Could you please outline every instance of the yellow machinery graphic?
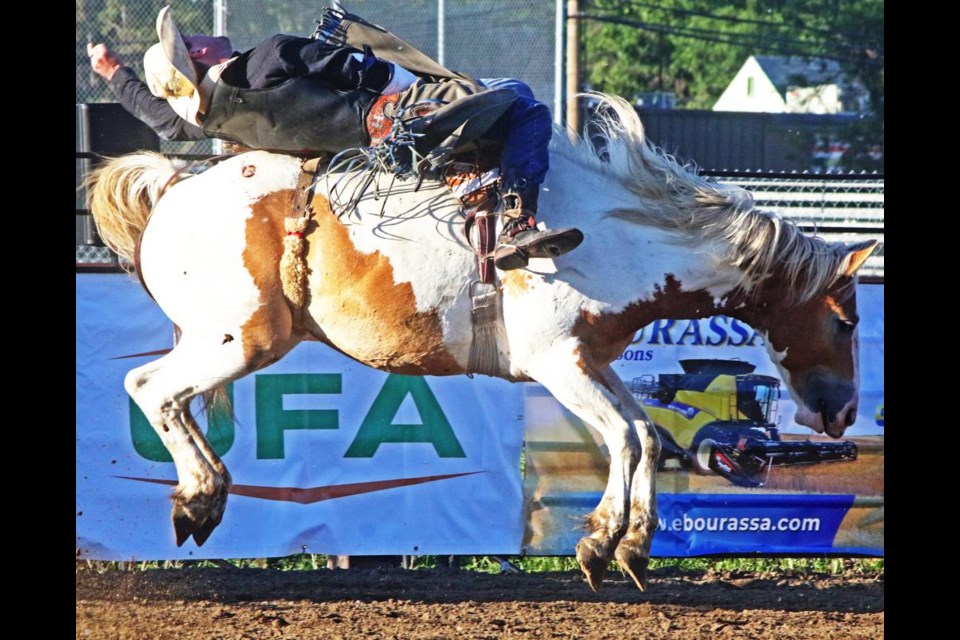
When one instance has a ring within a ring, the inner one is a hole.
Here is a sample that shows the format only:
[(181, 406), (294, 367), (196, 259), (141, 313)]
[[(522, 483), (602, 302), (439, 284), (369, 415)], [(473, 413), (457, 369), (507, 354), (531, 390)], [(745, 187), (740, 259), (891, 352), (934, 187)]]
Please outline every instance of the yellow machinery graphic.
[(848, 441), (834, 443), (782, 441), (777, 427), (773, 421), (780, 396), (780, 382), (777, 378), (753, 373), (755, 366), (740, 360), (681, 360), (682, 374), (645, 375), (633, 379), (629, 385), (658, 429), (663, 443), (661, 466), (671, 459), (678, 460), (682, 468), (701, 473), (715, 472), (739, 486), (756, 487), (765, 484), (763, 477), (773, 466), (817, 463), (829, 461), (853, 460), (857, 459), (857, 445)]

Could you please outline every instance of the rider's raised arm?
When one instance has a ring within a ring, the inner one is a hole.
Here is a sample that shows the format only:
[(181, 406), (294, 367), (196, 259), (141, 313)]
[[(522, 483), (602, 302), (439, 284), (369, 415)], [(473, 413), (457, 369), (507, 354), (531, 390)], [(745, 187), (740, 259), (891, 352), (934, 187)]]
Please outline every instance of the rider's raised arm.
[(117, 101), (130, 113), (153, 129), (157, 134), (166, 139), (182, 141), (207, 139), (200, 128), (181, 119), (164, 99), (153, 96), (147, 87), (130, 68), (126, 66), (117, 54), (105, 45), (89, 43), (87, 48), (92, 70), (106, 81)]
[(108, 83), (117, 99), (126, 110), (153, 129), (158, 135), (167, 140), (178, 141), (204, 140), (209, 138), (201, 128), (188, 122), (177, 115), (166, 100), (154, 96), (144, 84), (129, 67), (120, 67)]
[[(262, 88), (274, 86), (291, 77), (314, 77), (344, 91), (363, 89), (380, 94), (391, 85), (394, 78), (404, 71), (392, 63), (376, 57), (369, 50), (365, 52), (349, 46), (333, 46), (315, 40), (280, 34), (274, 36), (248, 53), (246, 76), (251, 88)], [(407, 73), (410, 77), (406, 87), (416, 78)]]

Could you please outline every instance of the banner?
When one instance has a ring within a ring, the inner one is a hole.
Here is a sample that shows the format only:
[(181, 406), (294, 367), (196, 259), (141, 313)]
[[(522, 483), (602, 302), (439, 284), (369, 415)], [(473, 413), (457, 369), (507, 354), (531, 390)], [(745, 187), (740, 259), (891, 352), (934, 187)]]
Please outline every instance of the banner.
[[(423, 378), (385, 374), (365, 367), (318, 343), (302, 343), (280, 362), (233, 383), (228, 390), (236, 415), (215, 412), (198, 422), (233, 475), (234, 486), (223, 521), (203, 546), (175, 545), (168, 498), (177, 479), (174, 466), (154, 431), (123, 389), (124, 375), (173, 347), (173, 326), (129, 275), (77, 275), (76, 378), (76, 452), (77, 558), (106, 560), (268, 557), (303, 552), (352, 555), (497, 554), (570, 555), (583, 532), (578, 523), (597, 505), (608, 475), (608, 453), (598, 433), (574, 417), (538, 384), (513, 384), (484, 377)], [(691, 321), (657, 321), (642, 330), (613, 366), (660, 429), (665, 448), (657, 478), (660, 525), (653, 542), (654, 556), (770, 553), (883, 554), (884, 495), (883, 488), (883, 285), (859, 285), (861, 387), (858, 419), (838, 442), (794, 423), (795, 405), (764, 349), (762, 337), (748, 326), (723, 316)], [(736, 470), (722, 468), (725, 454), (743, 467)], [(523, 479), (519, 459), (525, 432)]]
[[(657, 480), (660, 523), (651, 551), (656, 556), (762, 553), (819, 553), (883, 555), (884, 494), (883, 471), (884, 395), (883, 285), (858, 286), (861, 388), (858, 418), (839, 441), (820, 435), (794, 422), (796, 405), (766, 352), (761, 334), (741, 322), (724, 316), (685, 321), (659, 320), (643, 328), (613, 366), (659, 429), (664, 446)], [(527, 386), (524, 498), (525, 521), (524, 554), (569, 555), (583, 532), (577, 525), (598, 503), (607, 480), (609, 455), (599, 435), (554, 400), (541, 385)]]
[(76, 539), (78, 559), (129, 560), (271, 557), (303, 552), (364, 555), (517, 553), (522, 533), (520, 458), (524, 419), (523, 386), (484, 377), (418, 377), (390, 375), (363, 366), (318, 343), (302, 343), (280, 362), (229, 385), (235, 416), (215, 412), (197, 420), (232, 474), (234, 485), (222, 522), (201, 548), (189, 539), (180, 549), (175, 545), (169, 497), (177, 477), (172, 461), (149, 423), (125, 392), (122, 381), (129, 370), (155, 360), (159, 355), (138, 355), (172, 348), (174, 327), (132, 277), (117, 274), (76, 275)]

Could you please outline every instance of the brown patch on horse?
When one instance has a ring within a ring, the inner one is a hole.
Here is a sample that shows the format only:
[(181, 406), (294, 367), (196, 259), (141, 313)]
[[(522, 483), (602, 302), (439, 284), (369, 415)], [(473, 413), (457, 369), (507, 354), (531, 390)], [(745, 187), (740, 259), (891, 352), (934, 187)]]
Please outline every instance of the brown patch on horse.
[(318, 195), (313, 200), (316, 228), (309, 236), (308, 264), (312, 270), (309, 313), (322, 329), (323, 341), (360, 362), (391, 372), (412, 375), (448, 375), (464, 373), (465, 369), (446, 349), (438, 310), (418, 311), (412, 285), (407, 282), (395, 282), (393, 267), (388, 258), (378, 251), (368, 254), (358, 251), (350, 239), (349, 231), (336, 217), (325, 199)]
[(592, 358), (588, 350), (587, 352), (582, 345), (577, 345), (573, 350), (573, 355), (575, 358), (576, 365), (580, 371), (589, 376), (593, 373), (592, 364)]
[(249, 362), (261, 363), (274, 361), (285, 353), (292, 331), (292, 315), (284, 297), (278, 267), (283, 253), (284, 221), (290, 210), (294, 192), (289, 189), (268, 194), (252, 206), (253, 215), (247, 220), (245, 232), (246, 245), (243, 255), (244, 266), (251, 275), (259, 292), (260, 306), (242, 327), (241, 337), (245, 359)]
[(595, 362), (592, 354), (590, 350), (581, 344), (574, 348), (573, 353), (577, 367), (580, 371), (603, 387), (612, 395), (616, 395), (615, 391), (600, 372)]
[(632, 340), (636, 331), (659, 318), (679, 317), (683, 314), (693, 318), (707, 317), (719, 311), (711, 295), (705, 291), (684, 291), (681, 282), (672, 274), (667, 274), (663, 286), (657, 286), (652, 299), (631, 303), (622, 312), (605, 314), (592, 314), (583, 310), (574, 327), (573, 333), (590, 353), (594, 362), (608, 364), (622, 354)]
[(501, 273), (501, 280), (502, 286), (505, 291), (509, 291), (514, 294), (521, 294), (526, 292), (529, 288), (529, 284), (532, 277), (530, 273), (522, 270), (513, 270)]

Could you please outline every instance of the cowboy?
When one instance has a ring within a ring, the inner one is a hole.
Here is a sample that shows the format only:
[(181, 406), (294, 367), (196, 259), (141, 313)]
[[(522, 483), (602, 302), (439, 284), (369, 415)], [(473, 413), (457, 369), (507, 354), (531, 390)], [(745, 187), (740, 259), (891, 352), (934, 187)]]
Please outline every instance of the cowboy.
[[(152, 96), (164, 99), (178, 118), (174, 119), (145, 103), (131, 71), (120, 74), (121, 64), (103, 45), (88, 45), (92, 68), (110, 81), (129, 111), (169, 139), (218, 138), (261, 149), (336, 152), (367, 145), (370, 139), (365, 119), (378, 98), (399, 93), (397, 104), (410, 104), (427, 96), (451, 101), (487, 90), (458, 73), (445, 78), (426, 73), (415, 74), (398, 64), (375, 55), (367, 45), (364, 49), (313, 39), (278, 34), (245, 53), (234, 52), (229, 39), (201, 34), (182, 36), (175, 24), (169, 7), (162, 8), (157, 19), (158, 42), (144, 54), (146, 83)], [(584, 234), (575, 228), (539, 230), (535, 219), (539, 189), (548, 169), (547, 146), (553, 131), (548, 108), (527, 93), (514, 91), (507, 111), (482, 136), (502, 143), (501, 172), (506, 221), (493, 257), (501, 271), (525, 267), (531, 257), (556, 257), (577, 247)]]

